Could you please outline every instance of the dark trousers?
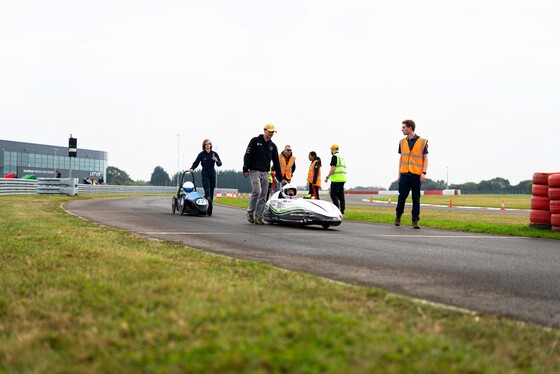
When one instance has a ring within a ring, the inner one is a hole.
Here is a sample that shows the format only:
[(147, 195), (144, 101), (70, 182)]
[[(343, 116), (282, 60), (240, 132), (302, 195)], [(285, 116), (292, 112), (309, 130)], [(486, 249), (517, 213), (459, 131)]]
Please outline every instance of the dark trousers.
[(339, 208), (342, 214), (344, 214), (345, 207), (344, 184), (346, 182), (331, 182), (330, 191), (330, 196), (332, 200), (333, 204)]
[(396, 210), (396, 214), (399, 216), (403, 214), (405, 206), (406, 201), (410, 192), (412, 192), (412, 220), (420, 220), (420, 187), (421, 189), (420, 175), (407, 173), (405, 174), (401, 174), (399, 180), (399, 193), (398, 202)]
[(215, 187), (216, 183), (216, 179), (215, 177), (202, 175), (202, 183), (203, 185), (205, 198), (209, 201), (213, 201)]
[(309, 194), (315, 197), (315, 199), (319, 199), (319, 187), (310, 183), (308, 183), (309, 189)]

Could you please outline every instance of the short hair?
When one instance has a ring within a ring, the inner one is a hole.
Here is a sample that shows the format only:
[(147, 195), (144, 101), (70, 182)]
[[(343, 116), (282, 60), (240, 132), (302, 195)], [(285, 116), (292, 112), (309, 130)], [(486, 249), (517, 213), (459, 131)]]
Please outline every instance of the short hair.
[(212, 150), (212, 142), (208, 139), (204, 139), (202, 143), (202, 150), (205, 150), (205, 145), (207, 142), (210, 143), (210, 147)]
[(413, 129), (411, 130), (415, 131), (415, 122), (412, 120), (409, 119), (407, 120), (402, 121), (402, 125), (403, 124), (407, 127)]
[(312, 158), (316, 158), (317, 157), (317, 153), (314, 151), (312, 151), (308, 154), (314, 157)]

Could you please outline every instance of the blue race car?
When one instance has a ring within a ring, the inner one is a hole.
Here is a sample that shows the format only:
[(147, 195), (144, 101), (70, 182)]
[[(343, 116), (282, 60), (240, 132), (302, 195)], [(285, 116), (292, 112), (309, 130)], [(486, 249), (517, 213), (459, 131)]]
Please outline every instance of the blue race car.
[[(194, 174), (185, 171), (182, 175), (177, 193), (172, 199), (172, 213), (178, 212), (182, 215), (203, 216), (212, 214), (212, 212), (209, 208), (209, 202), (203, 195), (198, 192), (194, 183)], [(184, 181), (186, 174), (191, 174), (192, 178), (192, 181)]]

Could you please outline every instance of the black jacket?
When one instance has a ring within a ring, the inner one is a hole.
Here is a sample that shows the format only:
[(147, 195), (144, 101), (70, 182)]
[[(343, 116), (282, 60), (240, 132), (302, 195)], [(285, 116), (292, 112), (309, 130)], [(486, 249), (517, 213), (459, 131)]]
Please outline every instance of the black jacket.
[(271, 170), (270, 166), (272, 161), (273, 165), (273, 169), (276, 173), (277, 178), (282, 176), (281, 169), (278, 157), (278, 150), (276, 145), (271, 141), (266, 142), (262, 134), (253, 138), (252, 138), (247, 147), (244, 157), (243, 172), (247, 172), (250, 170), (256, 170), (266, 172)]

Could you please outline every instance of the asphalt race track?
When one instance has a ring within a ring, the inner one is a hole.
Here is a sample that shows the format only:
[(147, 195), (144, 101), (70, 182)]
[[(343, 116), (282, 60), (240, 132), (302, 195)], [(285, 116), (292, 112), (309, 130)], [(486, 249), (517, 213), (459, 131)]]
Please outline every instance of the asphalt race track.
[(392, 292), (470, 310), (504, 315), (547, 326), (560, 327), (560, 245), (558, 241), (526, 238), (504, 237), (429, 229), (414, 230), (410, 227), (344, 221), (340, 226), (326, 230), (319, 227), (295, 228), (272, 225), (251, 225), (245, 220), (245, 210), (216, 205), (213, 217), (191, 217), (171, 213), (171, 196), (81, 200), (65, 204), (66, 210), (81, 217), (104, 225), (138, 233), (148, 237), (180, 242), (187, 246), (242, 259), (255, 260), (282, 268), (299, 271), (353, 284), (373, 286)]

